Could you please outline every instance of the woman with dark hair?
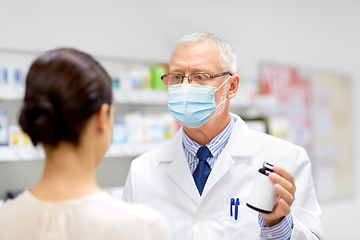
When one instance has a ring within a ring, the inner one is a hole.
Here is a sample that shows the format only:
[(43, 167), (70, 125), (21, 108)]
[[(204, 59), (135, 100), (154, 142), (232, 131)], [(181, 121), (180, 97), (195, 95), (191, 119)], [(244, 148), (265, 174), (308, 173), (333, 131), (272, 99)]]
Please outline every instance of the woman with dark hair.
[(95, 170), (101, 161), (111, 142), (113, 125), (112, 84), (109, 76), (99, 63), (90, 56), (82, 52), (72, 49), (58, 49), (46, 53), (35, 60), (31, 67), (27, 76), (25, 97), (19, 120), (20, 126), (30, 137), (34, 145), (40, 144), (44, 147), (46, 155), (44, 172), (38, 184), (32, 190), (27, 190), (14, 199), (6, 202), (0, 209), (0, 240), (10, 240), (22, 239), (32, 240), (109, 239), (143, 239), (150, 240), (169, 239), (168, 224), (162, 216), (147, 207), (129, 204), (116, 200), (100, 189), (96, 181)]

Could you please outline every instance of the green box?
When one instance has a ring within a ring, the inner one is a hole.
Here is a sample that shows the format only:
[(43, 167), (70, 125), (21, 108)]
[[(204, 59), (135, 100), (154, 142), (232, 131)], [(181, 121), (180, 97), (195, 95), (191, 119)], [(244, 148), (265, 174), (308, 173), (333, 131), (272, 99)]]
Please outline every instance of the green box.
[(151, 88), (154, 90), (167, 90), (167, 88), (163, 83), (161, 79), (161, 76), (167, 73), (167, 69), (166, 66), (162, 65), (155, 65), (157, 66), (152, 66), (150, 67), (151, 77)]

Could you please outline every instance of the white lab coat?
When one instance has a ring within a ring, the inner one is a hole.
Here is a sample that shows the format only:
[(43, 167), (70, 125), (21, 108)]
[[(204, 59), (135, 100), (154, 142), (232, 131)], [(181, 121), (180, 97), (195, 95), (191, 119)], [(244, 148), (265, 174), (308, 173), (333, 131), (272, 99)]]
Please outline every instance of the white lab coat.
[[(260, 239), (260, 228), (258, 224), (258, 212), (246, 207), (246, 201), (258, 170), (265, 160), (282, 166), (294, 176), (296, 188), (295, 200), (291, 208), (294, 226), (291, 239), (303, 240), (308, 239), (323, 239), (320, 220), (321, 210), (317, 201), (312, 178), (310, 161), (304, 149), (283, 140), (249, 129), (241, 118), (231, 113), (232, 118), (236, 121), (228, 143), (221, 153), (209, 176), (201, 197), (199, 194), (190, 171), (188, 163), (183, 150), (182, 139), (183, 130), (181, 128), (169, 143), (142, 155), (132, 162), (126, 183), (123, 197), (125, 201), (145, 204), (163, 213), (168, 219), (172, 228), (174, 239), (183, 240), (211, 240)], [(238, 221), (230, 216), (230, 198), (239, 198), (240, 202)]]

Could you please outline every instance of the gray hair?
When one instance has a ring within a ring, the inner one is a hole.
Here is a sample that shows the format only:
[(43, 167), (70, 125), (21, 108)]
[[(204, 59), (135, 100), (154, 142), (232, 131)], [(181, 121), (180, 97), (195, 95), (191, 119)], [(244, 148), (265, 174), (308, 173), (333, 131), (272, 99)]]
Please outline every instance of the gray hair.
[(233, 74), (237, 73), (236, 61), (236, 57), (233, 49), (229, 43), (228, 42), (228, 41), (212, 33), (207, 32), (203, 31), (198, 31), (184, 36), (180, 39), (175, 42), (175, 46), (171, 56), (171, 60), (175, 51), (182, 45), (192, 43), (196, 43), (209, 39), (214, 42), (217, 46), (220, 53), (220, 58), (219, 60), (223, 71), (229, 71)]

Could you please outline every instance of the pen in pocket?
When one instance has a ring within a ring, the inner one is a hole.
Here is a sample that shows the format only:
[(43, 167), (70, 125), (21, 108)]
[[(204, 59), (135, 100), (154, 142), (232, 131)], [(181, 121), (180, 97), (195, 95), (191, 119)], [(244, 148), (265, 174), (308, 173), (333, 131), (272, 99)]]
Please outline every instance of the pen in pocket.
[[(236, 202), (234, 198), (231, 198), (230, 203), (230, 216), (232, 217), (234, 215), (236, 221), (238, 218), (238, 207), (240, 204), (239, 198), (236, 198)], [(233, 212), (233, 205), (235, 209), (234, 209), (235, 211)]]
[(236, 199), (235, 208), (235, 220), (239, 219), (238, 218), (238, 206), (240, 205), (239, 198)]
[(232, 211), (233, 205), (235, 205), (235, 199), (233, 198), (231, 198), (230, 207), (230, 216), (233, 216), (233, 209)]

